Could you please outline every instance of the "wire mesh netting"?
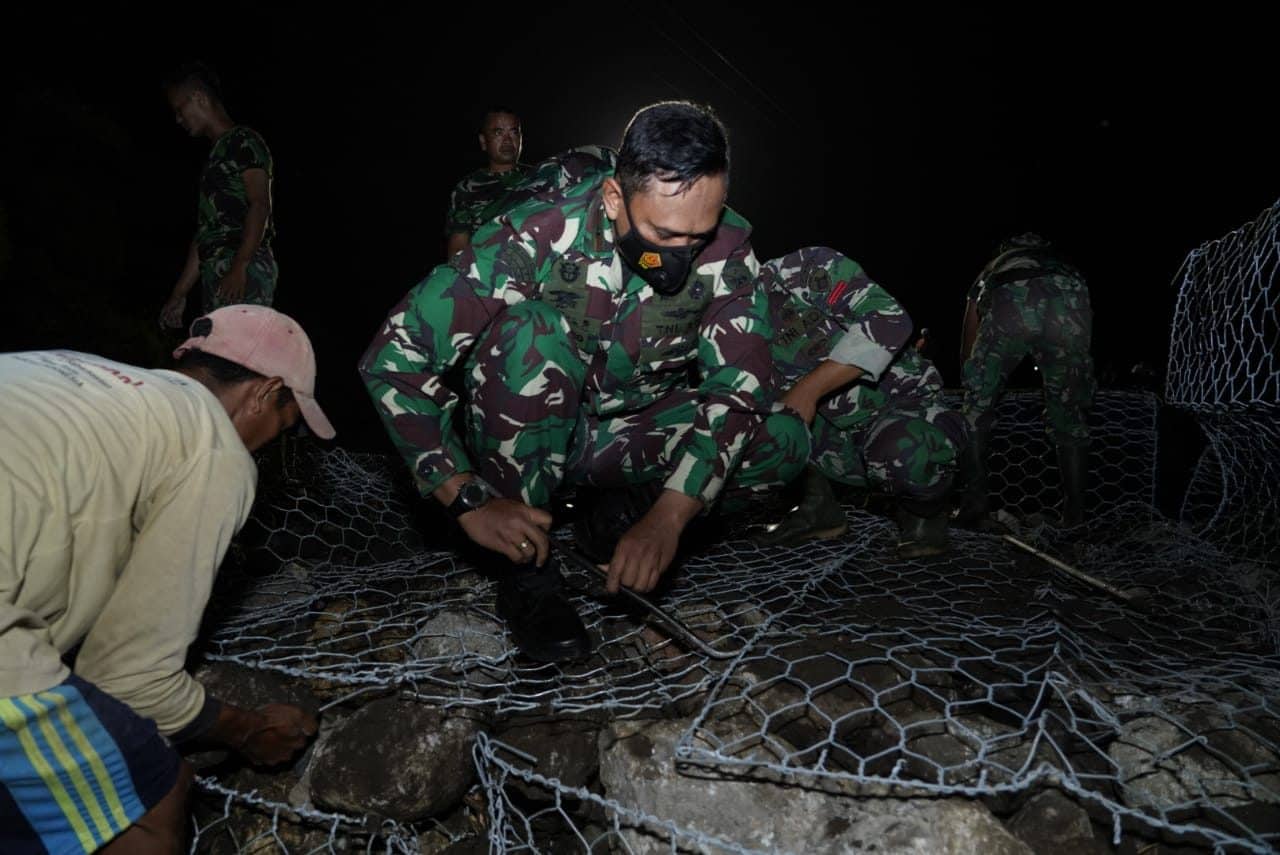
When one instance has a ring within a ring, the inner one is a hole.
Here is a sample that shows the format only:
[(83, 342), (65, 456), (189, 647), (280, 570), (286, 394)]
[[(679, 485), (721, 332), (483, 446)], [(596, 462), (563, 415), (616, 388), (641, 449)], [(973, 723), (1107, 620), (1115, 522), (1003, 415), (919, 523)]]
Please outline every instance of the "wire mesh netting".
[[(796, 549), (760, 548), (735, 535), (688, 557), (661, 602), (727, 658), (708, 657), (678, 644), (568, 568), (577, 606), (599, 647), (588, 661), (570, 666), (533, 665), (520, 661), (493, 607), (494, 579), (449, 549), (429, 548), (404, 532), (432, 529), (418, 520), (408, 482), (385, 460), (293, 445), (277, 479), (264, 484), (261, 505), (212, 607), (207, 658), (273, 672), (304, 684), (319, 700), (349, 707), (388, 693), (447, 710), (479, 707), (495, 721), (516, 714), (681, 720), (688, 728), (675, 747), (680, 760), (721, 770), (748, 769), (791, 779), (829, 779), (844, 785), (909, 787), (911, 792), (995, 796), (1054, 782), (1117, 819), (1265, 848), (1273, 842), (1232, 812), (1277, 801), (1277, 594), (1264, 564), (1246, 565), (1150, 508), (1156, 401), (1150, 395), (1103, 394), (1096, 410), (1095, 456), (1098, 515), (1088, 534), (1055, 531), (1049, 514), (1024, 516), (1023, 537), (1144, 598), (1141, 613), (984, 534), (954, 531), (955, 555), (943, 562), (892, 559), (896, 530), (884, 517), (849, 507), (850, 532), (842, 539)], [(600, 785), (590, 799), (543, 781), (518, 778), (527, 787), (547, 787), (551, 808), (536, 801), (525, 815), (507, 791), (513, 774), (538, 771), (486, 738), (476, 748), (495, 845), (549, 851), (578, 839), (627, 846), (621, 827), (667, 829), (672, 822), (636, 804), (613, 807)], [(197, 846), (230, 839), (232, 805), (258, 818), (245, 846), (285, 847), (281, 824), (307, 830), (288, 850), (333, 846), (342, 840), (413, 849), (421, 831), (262, 798), (255, 802), (226, 797), (197, 836)], [(1022, 502), (1056, 503), (1050, 465), (1029, 452), (1043, 436), (1036, 395), (1011, 395), (1002, 405), (1000, 424), (1008, 440), (992, 467)], [(682, 826), (671, 839), (751, 849), (754, 844)], [(714, 736), (713, 723), (730, 718), (737, 724), (731, 739)]]
[(1165, 398), (1172, 405), (1200, 411), (1236, 410), (1252, 407), (1276, 407), (1280, 399), (1280, 277), (1280, 199), (1252, 221), (1218, 239), (1209, 241), (1189, 253), (1175, 280), (1178, 290), (1171, 338)]
[[(446, 808), (418, 816), (339, 806), (310, 782), (319, 745), (289, 771), (271, 774), (213, 764), (200, 782), (193, 849), (204, 852), (540, 852), (1135, 851), (1133, 840), (1229, 851), (1272, 852), (1280, 842), (1280, 576), (1276, 565), (1280, 436), (1275, 429), (1275, 207), (1254, 223), (1193, 252), (1182, 272), (1167, 398), (1195, 416), (1200, 436), (1175, 438), (1188, 473), (1175, 520), (1156, 511), (1159, 401), (1151, 394), (1103, 392), (1091, 413), (1090, 521), (1069, 531), (1055, 526), (1059, 483), (1037, 393), (1011, 393), (1000, 405), (990, 464), (998, 508), (1018, 537), (1121, 591), (1116, 597), (986, 533), (952, 530), (953, 553), (942, 561), (894, 558), (895, 526), (870, 503), (846, 494), (849, 531), (839, 539), (795, 548), (759, 548), (748, 539), (753, 518), (741, 517), (687, 555), (656, 598), (715, 652), (713, 656), (671, 636), (571, 566), (564, 571), (597, 650), (587, 661), (561, 667), (520, 660), (494, 606), (495, 578), (475, 555), (455, 549), (440, 519), (425, 513), (398, 461), (290, 444), (270, 453), (256, 510), (222, 574), (201, 647), (204, 661), (272, 676), (310, 695), (338, 729), (381, 703), (412, 704), (476, 722), (469, 744), (475, 782)], [(1024, 813), (1055, 792), (1081, 820), (1073, 838), (1026, 845)], [(550, 730), (520, 735), (521, 720), (573, 725), (577, 761)]]

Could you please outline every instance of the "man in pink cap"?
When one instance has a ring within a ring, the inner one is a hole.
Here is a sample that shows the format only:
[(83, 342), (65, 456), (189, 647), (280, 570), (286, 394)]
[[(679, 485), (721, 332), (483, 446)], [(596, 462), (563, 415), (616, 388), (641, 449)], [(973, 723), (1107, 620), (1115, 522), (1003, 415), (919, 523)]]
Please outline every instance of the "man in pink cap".
[[(218, 566), (252, 506), (257, 475), (251, 453), (303, 419), (316, 435), (329, 439), (335, 432), (314, 398), (315, 357), (307, 335), (292, 319), (267, 307), (235, 304), (195, 320), (190, 338), (175, 351), (175, 370), (149, 370), (70, 350), (0, 354), (0, 724), (0, 852), (178, 852), (185, 827), (185, 799), (192, 772), (170, 744), (198, 740), (234, 748), (255, 764), (274, 765), (288, 760), (317, 728), (313, 715), (285, 703), (245, 711), (211, 697), (184, 669)], [(80, 645), (70, 669), (61, 657)]]

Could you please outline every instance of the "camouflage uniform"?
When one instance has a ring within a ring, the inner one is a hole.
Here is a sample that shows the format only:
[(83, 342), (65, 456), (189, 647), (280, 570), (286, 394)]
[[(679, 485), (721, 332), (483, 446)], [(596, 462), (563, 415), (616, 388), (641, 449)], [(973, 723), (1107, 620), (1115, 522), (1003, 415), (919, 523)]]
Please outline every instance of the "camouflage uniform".
[[(236, 126), (215, 141), (201, 176), (196, 237), (200, 266), (204, 313), (224, 305), (217, 294), (218, 284), (230, 269), (234, 257), (241, 244), (248, 207), (243, 174), (248, 169), (264, 169), (270, 183), (274, 176), (273, 159), (262, 137), (248, 127)], [(271, 305), (279, 272), (270, 246), (275, 234), (273, 217), (269, 214), (262, 240), (247, 269), (245, 294), (235, 302)]]
[(1082, 274), (1045, 248), (1014, 248), (995, 257), (969, 291), (969, 299), (976, 303), (980, 321), (973, 349), (963, 368), (964, 413), (976, 430), (989, 431), (994, 419), (994, 408), (1008, 377), (1028, 353), (1040, 369), (1045, 389), (1047, 430), (1057, 446), (1086, 444), (1088, 439), (1086, 414), (1095, 389), (1090, 348), (1092, 316), (1088, 291)]
[[(808, 457), (808, 435), (801, 420), (771, 400), (778, 384), (770, 356), (767, 303), (756, 281), (759, 266), (749, 244), (750, 225), (727, 208), (714, 240), (701, 253), (686, 285), (678, 294), (663, 298), (627, 268), (614, 250), (614, 227), (604, 211), (600, 185), (614, 171), (615, 153), (594, 147), (574, 150), (534, 169), (537, 195), (476, 231), (471, 245), (414, 287), (390, 314), (360, 363), (372, 400), (425, 496), (457, 472), (476, 471), (506, 495), (543, 507), (561, 483), (585, 483), (603, 487), (662, 480), (665, 487), (712, 504), (727, 486), (759, 490), (794, 478)], [(462, 363), (467, 403), (460, 421), (459, 397), (443, 383), (442, 375)]]
[(521, 197), (516, 193), (530, 172), (530, 167), (518, 163), (513, 169), (500, 173), (494, 173), (484, 169), (476, 170), (458, 182), (451, 194), (445, 229), (446, 236), (461, 233), (472, 234), (483, 225), (517, 204)]
[(912, 331), (911, 319), (889, 293), (869, 278), (856, 262), (829, 248), (809, 247), (763, 264), (761, 278), (768, 292), (770, 320), (775, 332), (771, 350), (786, 387), (790, 387), (826, 359), (863, 368), (863, 378), (821, 402), (812, 425), (812, 461), (826, 477), (851, 485), (879, 489), (899, 497), (921, 500), (941, 498), (950, 486), (958, 452), (967, 435), (963, 418), (941, 404), (942, 377), (932, 364), (907, 343)]

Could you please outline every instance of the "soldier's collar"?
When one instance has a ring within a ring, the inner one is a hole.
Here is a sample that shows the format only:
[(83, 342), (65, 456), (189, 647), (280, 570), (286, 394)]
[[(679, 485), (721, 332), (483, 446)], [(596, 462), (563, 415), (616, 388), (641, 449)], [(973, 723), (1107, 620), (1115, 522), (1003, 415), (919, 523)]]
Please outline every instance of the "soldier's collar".
[(593, 198), (588, 210), (584, 225), (589, 236), (589, 251), (595, 257), (600, 258), (613, 253), (613, 225), (604, 211), (603, 190), (599, 189)]

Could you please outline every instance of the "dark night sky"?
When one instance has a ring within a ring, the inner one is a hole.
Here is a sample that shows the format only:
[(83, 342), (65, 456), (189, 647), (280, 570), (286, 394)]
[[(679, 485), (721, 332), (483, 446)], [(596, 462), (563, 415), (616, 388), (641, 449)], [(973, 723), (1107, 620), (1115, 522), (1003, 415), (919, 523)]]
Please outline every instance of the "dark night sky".
[(1112, 11), (945, 12), (853, 10), (834, 20), (804, 3), (746, 13), (713, 4), (636, 6), (614, 12), (582, 4), (452, 10), (447, 4), (394, 14), (373, 3), (333, 7), (204, 5), (186, 18), (80, 12), (6, 13), (9, 50), (3, 69), (0, 275), (7, 303), (0, 325), (0, 349), (69, 346), (144, 363), (165, 352), (153, 322), (180, 269), (193, 224), (196, 180), (208, 143), (187, 138), (174, 124), (158, 88), (163, 72), (191, 57), (214, 64), (223, 78), (232, 117), (263, 132), (278, 162), (275, 194), (281, 276), (276, 306), (300, 319), (318, 346), (321, 402), (330, 410), (344, 446), (383, 449), (381, 430), (355, 375), (355, 362), (390, 305), (443, 257), (441, 228), (449, 187), (482, 161), (474, 143), (477, 114), (486, 102), (510, 103), (522, 113), (529, 162), (576, 143), (616, 144), (631, 112), (650, 101), (681, 96), (713, 104), (729, 126), (735, 159), (730, 203), (754, 223), (756, 252), (762, 260), (804, 245), (828, 244), (855, 257), (935, 333), (938, 361), (950, 384), (957, 382), (956, 348), (964, 291), (1001, 236), (1031, 228), (1058, 242), (1088, 274), (1095, 308), (1095, 354), (1105, 377), (1140, 360), (1162, 367), (1174, 294), (1170, 282), (1187, 250), (1253, 217), (1280, 193), (1280, 169), (1272, 127), (1276, 78), (1267, 28), (1258, 20), (1200, 8), (1185, 17), (1123, 17)]

